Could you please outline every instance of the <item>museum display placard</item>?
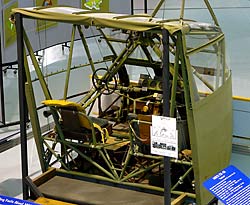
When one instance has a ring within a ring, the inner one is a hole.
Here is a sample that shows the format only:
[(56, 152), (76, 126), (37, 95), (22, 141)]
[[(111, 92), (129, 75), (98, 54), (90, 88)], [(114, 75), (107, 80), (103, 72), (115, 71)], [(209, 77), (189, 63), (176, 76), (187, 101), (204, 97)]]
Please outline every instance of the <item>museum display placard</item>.
[(176, 128), (176, 118), (173, 118), (161, 116), (157, 116), (153, 115), (152, 117), (151, 136), (151, 154), (155, 154), (169, 157), (178, 158), (178, 134)]
[(206, 181), (203, 184), (212, 194), (226, 205), (234, 205), (239, 204), (250, 205), (250, 180), (247, 176), (234, 166), (230, 164), (230, 166), (222, 170)]

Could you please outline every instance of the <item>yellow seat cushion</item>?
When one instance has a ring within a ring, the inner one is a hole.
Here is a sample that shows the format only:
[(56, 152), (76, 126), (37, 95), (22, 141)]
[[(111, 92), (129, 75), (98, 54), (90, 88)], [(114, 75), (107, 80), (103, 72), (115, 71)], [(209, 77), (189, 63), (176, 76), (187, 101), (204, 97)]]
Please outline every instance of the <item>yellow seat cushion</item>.
[(79, 111), (85, 112), (83, 111), (85, 111), (79, 103), (78, 105), (78, 103), (66, 100), (46, 100), (42, 101), (43, 104), (48, 106), (63, 107), (74, 107)]

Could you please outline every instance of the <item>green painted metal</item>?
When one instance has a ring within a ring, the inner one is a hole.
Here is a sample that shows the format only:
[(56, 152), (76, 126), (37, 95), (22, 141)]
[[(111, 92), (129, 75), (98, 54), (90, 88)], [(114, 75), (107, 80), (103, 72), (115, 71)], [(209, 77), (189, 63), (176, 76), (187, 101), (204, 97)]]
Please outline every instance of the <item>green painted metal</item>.
[(216, 90), (215, 89), (214, 86), (213, 86), (205, 79), (192, 67), (191, 67), (193, 74), (200, 80), (212, 91)]
[(204, 0), (205, 3), (208, 9), (215, 24), (215, 25), (219, 26), (219, 24), (215, 14), (209, 2), (209, 0)]
[[(120, 179), (122, 179), (124, 176), (126, 170), (128, 166), (130, 160), (132, 156), (132, 151), (130, 146), (128, 152), (128, 153), (126, 157), (124, 162), (123, 163), (123, 168), (120, 175)], [(130, 137), (131, 139), (131, 134)]]
[(151, 170), (157, 166), (158, 166), (163, 163), (162, 162), (162, 161), (158, 162), (157, 162), (153, 164), (148, 166), (149, 167), (143, 168), (145, 169), (137, 168), (135, 169), (123, 178), (121, 179), (122, 183), (124, 181), (126, 181), (131, 178), (138, 176), (139, 174), (146, 173), (150, 170)]
[(68, 91), (69, 81), (70, 76), (71, 68), (73, 53), (74, 43), (75, 39), (75, 35), (76, 25), (73, 25), (72, 29), (71, 40), (70, 46), (70, 50), (68, 58), (68, 62), (66, 76), (65, 82), (64, 93), (63, 99), (66, 100)]
[(77, 27), (79, 34), (81, 38), (81, 40), (83, 44), (84, 48), (88, 58), (90, 66), (91, 66), (92, 72), (96, 71), (95, 70), (94, 62), (93, 61), (88, 45), (86, 39), (82, 30), (81, 26), (77, 25)]
[(34, 95), (34, 90), (33, 90), (31, 78), (28, 64), (27, 59), (26, 51), (24, 49), (24, 65), (26, 76), (27, 81), (25, 85), (25, 91), (27, 102), (28, 110), (30, 110), (30, 112), (29, 114), (31, 119), (35, 119), (33, 120), (31, 120), (32, 130), (33, 130), (33, 134), (35, 141), (37, 149), (40, 164), (43, 172), (47, 169), (46, 165), (44, 163), (44, 153), (43, 143), (40, 136), (41, 136), (41, 129), (40, 127), (38, 115), (36, 109), (36, 105)]
[[(56, 159), (57, 162), (61, 162), (60, 163), (64, 169), (69, 170), (69, 168), (65, 163), (62, 156), (61, 156), (53, 149), (51, 147), (45, 140), (44, 143), (44, 144), (47, 148), (52, 154)], [(50, 164), (48, 161), (46, 165), (49, 166)]]
[(201, 185), (205, 180), (209, 178), (215, 173), (226, 167), (229, 163), (230, 158), (231, 154), (232, 134), (232, 99), (231, 78), (230, 75), (224, 85), (211, 95), (206, 98), (201, 100), (197, 102), (193, 102), (193, 119), (188, 122), (194, 123), (195, 128), (190, 139), (192, 142), (191, 146), (193, 151), (192, 158), (193, 156), (193, 164), (195, 176), (197, 191), (197, 203), (201, 204), (210, 200), (212, 197), (206, 189)]
[(222, 46), (221, 46), (222, 48), (222, 52), (221, 50), (222, 54), (222, 57), (223, 55), (222, 60), (222, 64), (223, 68), (222, 72), (223, 74), (223, 78), (222, 83), (224, 84), (227, 78), (227, 72), (230, 72), (228, 68), (227, 67), (225, 53), (226, 55), (225, 41), (223, 41), (225, 40), (221, 41)]
[(151, 15), (152, 17), (156, 17), (155, 16), (158, 12), (162, 5), (165, 1), (166, 0), (160, 0), (153, 11)]
[[(26, 33), (24, 29), (24, 41), (30, 56), (35, 69), (37, 75), (41, 86), (45, 97), (47, 100), (52, 98), (47, 85), (44, 78), (43, 73), (42, 73), (33, 51), (32, 47), (29, 41)], [(63, 134), (58, 123), (58, 116), (56, 112), (52, 110), (52, 114), (57, 128), (58, 133), (61, 138), (64, 138)], [(41, 131), (37, 130), (36, 124), (36, 123), (40, 121), (35, 121), (37, 120), (37, 116), (34, 115), (34, 118), (31, 120), (35, 127), (34, 128), (35, 130), (33, 131), (38, 133), (37, 134), (41, 133), (39, 132)], [(28, 84), (29, 82), (31, 86), (31, 78), (29, 72), (28, 66), (26, 64), (26, 72), (29, 73), (25, 75), (27, 75)], [(39, 143), (37, 139), (38, 144), (38, 148), (41, 152), (43, 149), (43, 144)], [(44, 163), (46, 164), (43, 164), (43, 168), (48, 167), (48, 164)], [(31, 111), (29, 112), (35, 112), (33, 111), (35, 110)], [(32, 100), (31, 102), (36, 99), (30, 100)], [(34, 93), (30, 93), (33, 94), (34, 97)], [(38, 135), (36, 136), (40, 137)]]
[(39, 119), (36, 110), (36, 106), (34, 96), (32, 90), (32, 86), (30, 86), (27, 82), (25, 85), (25, 89), (27, 102), (30, 118), (35, 120), (33, 120), (31, 121), (33, 136), (36, 144), (38, 155), (39, 160), (42, 172), (45, 172), (47, 169), (48, 168), (44, 162), (45, 155), (45, 151), (43, 147), (43, 142), (41, 136), (41, 130), (39, 122)]
[[(97, 30), (101, 33), (101, 34), (105, 40), (110, 49), (113, 54), (116, 59), (117, 57), (117, 55), (115, 50), (111, 43), (111, 39), (107, 37), (107, 35), (100, 29)], [(126, 43), (126, 42), (127, 41), (123, 42)]]
[(37, 75), (41, 86), (46, 99), (48, 100), (52, 99), (52, 97), (50, 93), (47, 85), (43, 76), (43, 74), (40, 69), (39, 65), (36, 59), (34, 52), (34, 50), (33, 50), (29, 40), (25, 31), (24, 32), (24, 41), (30, 56), (35, 69)]
[(104, 160), (108, 166), (111, 172), (116, 179), (117, 181), (119, 177), (116, 171), (116, 168), (115, 168), (113, 163), (110, 158), (106, 150), (107, 149), (103, 149), (103, 152), (102, 150), (98, 150)]
[(218, 37), (213, 38), (208, 42), (196, 48), (191, 49), (187, 51), (186, 55), (189, 56), (195, 53), (199, 52), (212, 45), (222, 40), (223, 38), (224, 40), (224, 34), (221, 34), (217, 36)]
[(180, 52), (181, 68), (182, 75), (184, 88), (185, 102), (187, 113), (189, 112), (192, 106), (191, 102), (190, 89), (188, 79), (187, 72), (186, 67), (187, 69), (187, 60), (185, 56), (184, 57), (185, 49), (185, 39), (183, 35), (182, 34), (180, 39), (179, 39), (181, 47), (180, 48)]
[(172, 84), (171, 94), (170, 111), (170, 117), (174, 117), (174, 113), (176, 106), (176, 101), (177, 83), (179, 72), (179, 61), (180, 49), (181, 45), (179, 40), (181, 36), (179, 35), (181, 34), (177, 34), (176, 45), (175, 57), (174, 70)]
[(82, 157), (88, 161), (100, 170), (105, 174), (111, 178), (111, 179), (116, 180), (114, 176), (108, 171), (100, 165), (94, 161), (92, 159), (81, 152), (75, 147), (69, 144), (66, 145), (71, 148), (73, 150), (77, 151), (77, 153), (79, 153)]
[[(109, 72), (107, 72), (102, 76), (102, 80), (105, 81), (109, 82), (115, 74), (117, 74), (118, 71), (121, 67), (125, 61), (129, 56), (136, 48), (138, 45), (138, 43), (131, 41), (127, 46), (127, 47), (123, 49), (123, 50), (117, 57), (109, 68), (108, 67)], [(94, 88), (92, 88), (88, 94), (81, 100), (81, 105), (84, 107), (82, 108), (86, 108), (92, 104), (102, 93), (103, 92), (95, 92), (98, 90)], [(98, 85), (99, 88), (102, 85)]]
[[(72, 171), (68, 171), (61, 169), (57, 169), (57, 172), (60, 173), (61, 173), (67, 176), (68, 175), (73, 175), (78, 176), (85, 177), (97, 180), (109, 182), (114, 183), (114, 184), (119, 183), (119, 184), (133, 187), (150, 190), (161, 192), (165, 191), (164, 190), (163, 188), (147, 185), (137, 184), (138, 183), (120, 182), (116, 182), (109, 178), (104, 177), (102, 176), (94, 175), (78, 172)], [(194, 198), (196, 198), (195, 194), (183, 192), (181, 191), (171, 191), (171, 193), (175, 195), (179, 195), (186, 194), (188, 197), (196, 199)]]
[(181, 23), (183, 23), (184, 16), (185, 6), (185, 0), (182, 0), (181, 5), (180, 13), (180, 17), (179, 18)]
[[(180, 179), (172, 187), (171, 194), (183, 194), (184, 192), (178, 190), (181, 180), (194, 173), (195, 187), (195, 194), (188, 193), (188, 197), (197, 198), (196, 203), (200, 205), (207, 204), (212, 197), (202, 186), (202, 182), (224, 167), (229, 163), (231, 149), (230, 145), (232, 128), (231, 87), (231, 76), (226, 67), (224, 35), (219, 28), (211, 25), (212, 30), (203, 30), (202, 27), (193, 29), (189, 21), (185, 21), (185, 0), (181, 3), (179, 22), (157, 21), (154, 17), (164, 2), (164, 0), (160, 0), (152, 15), (121, 15), (107, 14), (103, 15), (91, 12), (66, 14), (55, 9), (49, 18), (47, 8), (31, 11), (27, 9), (15, 9), (14, 11), (33, 18), (54, 20), (73, 24), (70, 51), (66, 73), (66, 77), (63, 98), (67, 99), (71, 72), (75, 69), (71, 68), (75, 32), (76, 26), (81, 37), (82, 43), (89, 61), (88, 65), (96, 75), (95, 65), (100, 62), (93, 62), (89, 47), (80, 25), (90, 26), (95, 25), (105, 40), (112, 55), (105, 58), (103, 62), (108, 62), (107, 72), (102, 77), (99, 84), (93, 86), (80, 102), (83, 108), (92, 108), (95, 101), (101, 97), (106, 88), (103, 83), (107, 84), (109, 89), (118, 89), (113, 93), (119, 96), (115, 99), (121, 99), (122, 104), (116, 114), (115, 124), (124, 122), (124, 112), (137, 114), (137, 103), (145, 104), (154, 97), (155, 92), (161, 94), (161, 90), (151, 91), (132, 85), (126, 86), (118, 83), (117, 87), (108, 84), (117, 73), (127, 65), (153, 68), (155, 72), (161, 73), (161, 62), (154, 61), (154, 57), (162, 58), (161, 37), (161, 29), (168, 29), (171, 39), (170, 51), (173, 58), (169, 67), (172, 82), (170, 116), (175, 117), (175, 111), (178, 107), (177, 96), (177, 91), (185, 97), (181, 103), (185, 108), (185, 115), (188, 127), (188, 135), (192, 152), (192, 160), (170, 159), (171, 163), (180, 166), (184, 166), (188, 169), (180, 175)], [(35, 94), (32, 89), (32, 84), (26, 58), (26, 70), (27, 80), (26, 91), (33, 130), (36, 138), (40, 161), (45, 171), (51, 164), (59, 162), (63, 168), (62, 172), (110, 182), (163, 192), (164, 188), (153, 186), (133, 183), (129, 182), (135, 178), (149, 174), (151, 170), (163, 164), (163, 157), (140, 151), (141, 144), (137, 143), (137, 134), (132, 125), (134, 123), (140, 124), (140, 120), (134, 119), (126, 121), (128, 128), (128, 133), (115, 133), (111, 136), (119, 140), (124, 139), (129, 140), (129, 144), (124, 149), (118, 161), (114, 156), (117, 152), (108, 148), (113, 145), (119, 145), (118, 141), (109, 144), (101, 142), (96, 135), (94, 127), (90, 129), (92, 136), (91, 140), (77, 139), (68, 139), (64, 134), (58, 107), (50, 106), (55, 124), (55, 136), (42, 136), (35, 106)], [(192, 56), (201, 52), (216, 55), (218, 60), (214, 70), (215, 86), (208, 80), (204, 74), (199, 72), (190, 60)], [(47, 85), (45, 81), (46, 76), (42, 73), (34, 55), (28, 38), (25, 33), (24, 40), (46, 99), (52, 99)], [(71, 168), (77, 164), (77, 158), (73, 158), (76, 153), (84, 162), (88, 162), (94, 168), (88, 173), (74, 172)], [(113, 39), (108, 37), (101, 28), (119, 28), (127, 34), (126, 39)], [(200, 45), (187, 48), (187, 35), (203, 35), (208, 41)], [(206, 97), (201, 96), (197, 87), (197, 79), (210, 90), (211, 94)], [(204, 1), (217, 27), (219, 25), (208, 1)], [(116, 53), (113, 42), (123, 44), (124, 47), (120, 53)], [(144, 59), (131, 57), (138, 48), (143, 53)], [(90, 174), (93, 170), (104, 176)], [(157, 105), (158, 102), (151, 102), (147, 105)], [(57, 144), (61, 147), (61, 151), (56, 151)], [(136, 18), (142, 18), (144, 21), (136, 21)], [(152, 123), (144, 121), (147, 126)], [(208, 46), (215, 49), (209, 51)], [(220, 73), (215, 69), (221, 68)], [(55, 157), (55, 161), (51, 161)]]
[(175, 184), (171, 187), (171, 191), (174, 191), (178, 186), (178, 185), (182, 184), (184, 179), (186, 178), (184, 177), (187, 177), (189, 173), (193, 170), (193, 167), (192, 166), (190, 167), (189, 168), (179, 179), (176, 184)]

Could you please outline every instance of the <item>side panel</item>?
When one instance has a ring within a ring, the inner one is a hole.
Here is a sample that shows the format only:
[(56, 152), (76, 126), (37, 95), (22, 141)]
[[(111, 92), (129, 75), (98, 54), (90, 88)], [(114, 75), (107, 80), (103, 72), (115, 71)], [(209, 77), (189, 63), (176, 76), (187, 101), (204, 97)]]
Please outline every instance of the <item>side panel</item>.
[(227, 81), (227, 82), (211, 95), (197, 102), (193, 103), (192, 110), (188, 118), (194, 118), (187, 121), (190, 123), (190, 137), (194, 167), (195, 180), (197, 197), (197, 204), (202, 205), (207, 203), (214, 197), (203, 187), (202, 183), (217, 172), (226, 167), (229, 163), (231, 153), (232, 141), (232, 89), (231, 76)]

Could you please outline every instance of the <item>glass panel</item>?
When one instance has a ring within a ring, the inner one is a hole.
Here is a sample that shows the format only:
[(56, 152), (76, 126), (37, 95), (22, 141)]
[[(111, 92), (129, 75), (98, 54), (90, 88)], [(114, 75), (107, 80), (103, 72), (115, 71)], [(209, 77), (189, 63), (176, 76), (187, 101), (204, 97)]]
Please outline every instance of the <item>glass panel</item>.
[(140, 79), (143, 75), (144, 77), (142, 78), (150, 79), (154, 79), (155, 74), (154, 73), (153, 69), (149, 67), (145, 67), (133, 66), (128, 65), (127, 67), (128, 73), (130, 77), (130, 80), (137, 82), (140, 82)]
[[(249, 25), (250, 21), (250, 15), (249, 11), (250, 5), (250, 0), (238, 0), (216, 1), (209, 1), (219, 22), (219, 24), (225, 34), (227, 43), (226, 45), (227, 61), (228, 65), (233, 72), (232, 78), (233, 80), (233, 95), (249, 97), (249, 89), (250, 85), (249, 76), (249, 51), (250, 37), (249, 35), (250, 31), (250, 27), (245, 25)], [(212, 22), (211, 18), (208, 14), (208, 12), (205, 8), (203, 0), (199, 1), (195, 0), (186, 0), (186, 7), (184, 15), (185, 19), (192, 19), (197, 20), (201, 22)], [(162, 18), (179, 18), (180, 9), (180, 0), (166, 0), (166, 3), (162, 5), (161, 9), (157, 15), (157, 17)], [(135, 9), (135, 13), (144, 13), (144, 0), (134, 0)], [(148, 0), (148, 13), (150, 14), (153, 10), (157, 4), (158, 0)], [(164, 11), (165, 15), (163, 17), (163, 12), (164, 8), (169, 10)]]
[[(223, 42), (221, 41), (205, 48), (189, 56), (193, 76), (200, 98), (194, 98), (197, 99), (201, 99), (209, 94), (213, 93), (216, 90), (224, 83), (225, 76), (224, 69), (225, 68), (224, 61), (224, 57)], [(194, 37), (198, 39), (199, 42), (202, 38), (197, 38), (197, 36)], [(189, 45), (191, 44), (189, 41)], [(188, 36), (191, 37), (192, 39), (192, 36)], [(204, 35), (203, 38), (205, 38)]]

